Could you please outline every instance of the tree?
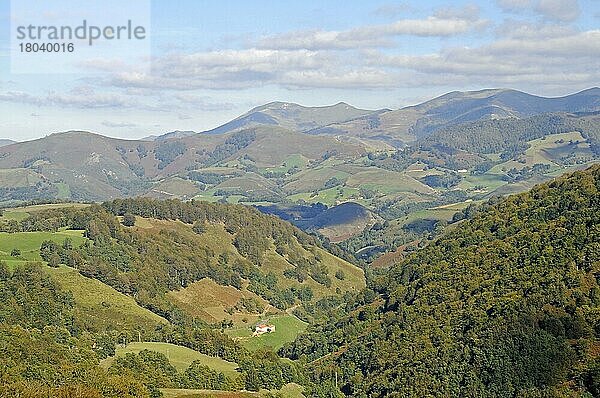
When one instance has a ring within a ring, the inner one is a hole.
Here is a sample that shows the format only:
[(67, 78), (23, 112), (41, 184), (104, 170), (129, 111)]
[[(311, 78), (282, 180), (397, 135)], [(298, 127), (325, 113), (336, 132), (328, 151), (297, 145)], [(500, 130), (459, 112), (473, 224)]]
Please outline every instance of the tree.
[(60, 255), (56, 253), (52, 253), (54, 254), (51, 254), (48, 260), (48, 264), (50, 267), (57, 268), (59, 267), (61, 260)]
[(12, 257), (19, 257), (21, 255), (21, 251), (17, 248), (13, 248), (15, 249), (12, 249), (11, 254)]
[(125, 213), (123, 217), (122, 225), (129, 227), (133, 227), (134, 226), (136, 221), (136, 217), (133, 214), (129, 213)]
[(50, 260), (50, 257), (54, 254), (58, 255), (60, 248), (54, 241), (48, 240), (42, 242), (40, 249), (40, 255), (43, 260), (47, 262), (51, 261)]
[(195, 233), (200, 235), (206, 231), (206, 229), (205, 225), (203, 221), (196, 221), (193, 226), (192, 228)]

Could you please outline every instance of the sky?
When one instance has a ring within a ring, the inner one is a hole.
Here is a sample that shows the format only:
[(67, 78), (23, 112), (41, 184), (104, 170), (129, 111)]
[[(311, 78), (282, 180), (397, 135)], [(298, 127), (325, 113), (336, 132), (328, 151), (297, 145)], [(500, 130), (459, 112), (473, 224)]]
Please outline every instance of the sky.
[[(342, 101), (364, 109), (397, 108), (422, 102), (450, 91), (492, 88), (511, 88), (543, 96), (562, 96), (600, 85), (600, 0), (380, 1), (329, 0), (325, 1), (142, 0), (129, 6), (91, 6), (89, 1), (44, 0), (45, 9), (35, 8), (36, 0), (12, 0), (0, 0), (0, 138), (24, 141), (67, 130), (84, 130), (131, 140), (178, 130), (201, 131), (216, 127), (257, 106), (274, 101), (294, 102), (307, 106), (331, 105)], [(120, 48), (106, 41), (87, 47), (77, 42), (78, 59), (72, 62), (65, 54), (47, 62), (34, 58), (20, 58), (11, 39), (19, 22), (27, 19), (18, 13), (27, 8), (33, 21), (76, 20), (84, 10), (103, 24), (117, 24), (124, 19), (142, 21), (148, 32), (144, 42), (128, 42)], [(36, 73), (22, 73), (31, 67)]]

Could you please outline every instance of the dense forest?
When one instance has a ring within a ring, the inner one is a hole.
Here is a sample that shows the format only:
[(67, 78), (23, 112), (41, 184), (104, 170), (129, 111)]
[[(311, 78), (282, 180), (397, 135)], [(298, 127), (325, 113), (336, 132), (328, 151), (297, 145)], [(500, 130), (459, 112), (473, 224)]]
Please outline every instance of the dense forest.
[(421, 146), (426, 147), (433, 147), (438, 146), (467, 151), (473, 153), (513, 153), (521, 151), (526, 146), (525, 142), (554, 134), (578, 131), (588, 140), (596, 154), (600, 153), (600, 131), (595, 121), (598, 117), (597, 113), (587, 114), (550, 113), (537, 115), (522, 119), (511, 118), (492, 120), (484, 120), (456, 125), (442, 129), (421, 140)]
[(313, 380), (326, 383), (336, 379), (345, 395), (357, 397), (449, 397), (583, 397), (600, 395), (600, 358), (598, 352), (600, 332), (600, 165), (538, 186), (529, 192), (488, 202), (444, 233), (424, 248), (413, 253), (385, 274), (374, 278), (361, 300), (349, 301), (327, 320), (313, 324), (308, 332), (281, 350), (280, 354), (310, 363)]

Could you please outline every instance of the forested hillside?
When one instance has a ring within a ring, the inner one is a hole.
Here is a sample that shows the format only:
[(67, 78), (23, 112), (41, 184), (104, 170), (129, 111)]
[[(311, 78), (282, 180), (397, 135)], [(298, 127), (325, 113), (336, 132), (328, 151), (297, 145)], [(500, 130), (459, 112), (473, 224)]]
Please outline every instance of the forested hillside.
[(543, 114), (521, 119), (512, 118), (493, 120), (486, 120), (456, 125), (439, 130), (421, 141), (426, 145), (439, 145), (449, 148), (463, 150), (473, 153), (489, 154), (494, 153), (504, 153), (521, 150), (527, 147), (527, 142), (550, 135), (575, 131), (580, 132), (585, 139), (589, 140), (596, 153), (600, 152), (600, 126), (598, 122), (599, 114), (595, 113), (577, 115), (562, 113)]
[[(269, 347), (289, 341), (306, 325), (291, 314), (293, 310), (307, 320), (322, 300), (342, 300), (344, 295), (351, 296), (364, 287), (363, 270), (325, 251), (314, 238), (274, 216), (267, 216), (252, 208), (236, 205), (142, 199), (128, 199), (87, 206), (79, 205), (33, 206), (27, 211), (5, 211), (0, 220), (0, 357), (0, 396), (16, 396), (40, 391), (47, 396), (159, 397), (165, 388), (188, 389), (242, 390), (279, 389), (291, 381), (320, 392), (320, 387), (307, 381), (300, 368), (279, 358)], [(152, 347), (118, 355), (132, 341), (175, 345), (173, 351), (186, 349), (197, 359), (175, 368), (168, 353), (154, 352)], [(280, 328), (271, 340), (250, 339), (249, 333), (260, 319), (272, 319)], [(228, 374), (212, 366), (227, 363)]]
[(342, 391), (350, 397), (401, 397), (584, 397), (600, 395), (600, 294), (600, 165), (589, 168), (538, 186), (529, 192), (486, 203), (467, 219), (450, 228), (432, 243), (397, 264), (384, 276), (377, 278), (357, 302), (347, 304), (345, 314), (309, 328), (309, 332), (281, 350), (282, 354), (294, 359), (304, 358), (314, 370), (315, 380), (332, 381), (337, 377)]

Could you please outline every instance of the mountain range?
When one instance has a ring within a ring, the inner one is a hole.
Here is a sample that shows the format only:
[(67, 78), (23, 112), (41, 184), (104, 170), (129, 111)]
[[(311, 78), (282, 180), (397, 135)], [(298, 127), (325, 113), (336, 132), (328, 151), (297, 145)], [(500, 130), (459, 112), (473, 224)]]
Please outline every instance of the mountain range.
[[(305, 107), (294, 103), (276, 102), (257, 107), (229, 122), (205, 132), (175, 131), (139, 140), (122, 140), (83, 131), (55, 133), (39, 139), (0, 146), (0, 203), (13, 204), (28, 200), (52, 200), (99, 201), (123, 197), (140, 196), (205, 200), (258, 205), (309, 230), (318, 232), (335, 241), (347, 240), (364, 232), (358, 243), (350, 244), (356, 251), (373, 246), (377, 254), (400, 245), (396, 234), (393, 242), (368, 228), (387, 220), (386, 228), (402, 231), (414, 215), (429, 221), (446, 220), (470, 202), (527, 189), (539, 182), (570, 170), (580, 169), (596, 161), (600, 155), (600, 88), (592, 88), (574, 94), (556, 98), (543, 98), (514, 90), (498, 89), (449, 93), (420, 104), (399, 109), (363, 110), (343, 103), (322, 107)], [(324, 204), (324, 211), (315, 211), (312, 204)]]

